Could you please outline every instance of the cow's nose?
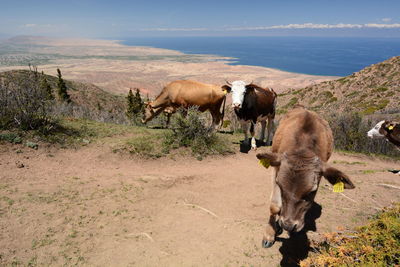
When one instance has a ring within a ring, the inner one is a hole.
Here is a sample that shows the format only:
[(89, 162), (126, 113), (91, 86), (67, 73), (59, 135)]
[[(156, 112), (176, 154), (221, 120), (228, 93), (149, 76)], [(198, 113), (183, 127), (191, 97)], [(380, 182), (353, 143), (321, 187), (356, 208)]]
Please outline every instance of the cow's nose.
[(239, 109), (241, 105), (238, 103), (233, 103), (232, 105), (234, 109)]

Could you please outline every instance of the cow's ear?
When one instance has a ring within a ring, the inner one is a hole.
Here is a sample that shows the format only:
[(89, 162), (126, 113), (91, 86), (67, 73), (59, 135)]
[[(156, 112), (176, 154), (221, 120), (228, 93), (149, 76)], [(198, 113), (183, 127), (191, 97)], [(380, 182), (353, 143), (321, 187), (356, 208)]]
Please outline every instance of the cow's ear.
[(281, 162), (281, 158), (280, 154), (271, 152), (266, 152), (268, 153), (258, 153), (256, 156), (258, 159), (263, 160), (261, 159), (268, 160), (268, 163), (272, 166), (280, 166)]
[(228, 93), (232, 92), (231, 91), (231, 87), (227, 85), (224, 85), (220, 88), (222, 88), (222, 91), (226, 91)]
[(326, 164), (324, 164), (322, 172), (322, 175), (333, 185), (339, 182), (343, 182), (344, 184), (344, 188), (347, 189), (354, 189), (355, 187), (354, 185), (348, 176), (339, 170)]
[(384, 125), (384, 129), (388, 132), (392, 132), (396, 130), (400, 130), (400, 124), (392, 121), (393, 122), (385, 121)]

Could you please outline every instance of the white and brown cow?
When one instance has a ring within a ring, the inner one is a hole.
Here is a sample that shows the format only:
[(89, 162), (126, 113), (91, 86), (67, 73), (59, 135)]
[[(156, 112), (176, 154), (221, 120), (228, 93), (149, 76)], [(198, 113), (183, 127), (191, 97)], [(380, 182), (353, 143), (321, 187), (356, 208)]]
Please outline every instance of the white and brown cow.
[(275, 111), (277, 99), (277, 95), (272, 88), (263, 88), (251, 83), (247, 84), (243, 81), (235, 81), (231, 83), (227, 82), (229, 84), (228, 91), (232, 91), (232, 106), (242, 126), (245, 136), (245, 142), (248, 142), (247, 134), (249, 129), (248, 125), (250, 122), (250, 132), (252, 137), (251, 142), (251, 147), (256, 150), (255, 129), (257, 122), (260, 122), (262, 126), (260, 136), (260, 141), (264, 143), (265, 131), (268, 120), (266, 144), (269, 144), (271, 136), (273, 121), (275, 117)]
[(389, 142), (393, 143), (400, 151), (400, 124), (399, 122), (383, 120), (379, 122), (372, 128), (372, 129), (368, 131), (367, 136), (374, 139), (377, 138), (386, 138)]
[(332, 154), (333, 144), (333, 138), (331, 130), (327, 122), (321, 118), (314, 112), (309, 111), (304, 108), (299, 106), (290, 111), (281, 121), (273, 139), (272, 150), (271, 152), (257, 154), (257, 158), (268, 162), (273, 168), (273, 189), (270, 206), (270, 217), (262, 243), (264, 247), (268, 247), (272, 246), (275, 240), (275, 236), (281, 232), (282, 228), (289, 232), (298, 232), (302, 230), (305, 224), (304, 219), (305, 215), (312, 205), (317, 192), (321, 177), (324, 176), (332, 185), (342, 181), (344, 188), (351, 189), (355, 187), (347, 175), (336, 169), (330, 166), (326, 163)]
[(170, 83), (164, 87), (162, 91), (155, 100), (146, 104), (142, 122), (146, 123), (162, 112), (165, 111), (171, 114), (181, 107), (186, 108), (193, 106), (198, 106), (199, 111), (203, 112), (209, 110), (212, 116), (212, 125), (215, 129), (223, 117), (223, 112), (220, 111), (221, 106), (226, 96), (227, 92), (225, 87), (211, 84), (206, 84), (194, 81), (186, 80), (178, 80)]

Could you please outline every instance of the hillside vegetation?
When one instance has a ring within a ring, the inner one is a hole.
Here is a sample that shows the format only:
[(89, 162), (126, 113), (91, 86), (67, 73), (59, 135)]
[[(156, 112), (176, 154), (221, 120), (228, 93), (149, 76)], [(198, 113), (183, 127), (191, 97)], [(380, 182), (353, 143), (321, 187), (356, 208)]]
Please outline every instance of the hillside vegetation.
[[(102, 120), (111, 121), (115, 120), (120, 114), (124, 114), (125, 108), (125, 100), (123, 96), (112, 94), (92, 84), (88, 84), (72, 81), (65, 80), (68, 90), (68, 92), (75, 107), (80, 109), (83, 117), (90, 117), (89, 112), (93, 117), (94, 114), (101, 115), (98, 113), (103, 113), (103, 119), (97, 117), (97, 120), (102, 121)], [(22, 84), (27, 85), (32, 85), (36, 83), (34, 79), (33, 71), (27, 70), (14, 70), (12, 71), (0, 72), (0, 83), (6, 84), (10, 84), (16, 88), (20, 88)], [(57, 77), (44, 74), (44, 76), (51, 87), (55, 96), (56, 93)], [(104, 113), (108, 113), (108, 119), (105, 118), (106, 114)], [(66, 112), (65, 110), (61, 112)], [(41, 78), (42, 74), (40, 74)]]
[[(127, 116), (127, 101), (124, 97), (111, 94), (94, 85), (68, 81), (64, 81), (67, 87), (68, 101), (59, 96), (57, 92), (58, 78), (33, 71), (24, 70), (0, 73), (0, 141), (6, 141), (12, 143), (28, 143), (37, 148), (37, 142), (47, 142), (64, 146), (86, 145), (96, 140), (121, 134), (125, 136), (120, 143), (112, 149), (116, 152), (127, 152), (145, 158), (156, 158), (173, 154), (177, 151), (183, 155), (188, 152), (199, 160), (208, 155), (233, 153), (232, 142), (236, 140), (235, 136), (225, 137), (210, 130), (207, 114), (198, 111), (194, 108), (189, 110), (188, 116), (184, 116), (178, 112), (174, 117), (171, 124), (172, 128), (163, 130), (147, 128), (137, 120)], [(53, 97), (49, 97), (48, 90), (43, 88), (42, 83), (44, 77), (51, 88)], [(151, 123), (160, 124), (164, 116), (160, 116)], [(140, 109), (137, 116), (141, 116)]]
[(302, 267), (327, 266), (398, 266), (400, 262), (400, 203), (396, 203), (393, 207), (385, 209), (379, 213), (367, 224), (359, 228), (354, 232), (331, 233), (325, 234), (325, 240), (317, 245), (313, 250), (319, 253), (314, 253), (300, 264)]
[(325, 113), (341, 111), (352, 112), (359, 112), (364, 115), (376, 113), (400, 113), (400, 55), (377, 64), (372, 65), (364, 69), (349, 76), (341, 78), (336, 80), (323, 82), (297, 90), (290, 89), (282, 94), (280, 100), (281, 105), (278, 113), (284, 113), (290, 108), (296, 104), (302, 104), (311, 109)]

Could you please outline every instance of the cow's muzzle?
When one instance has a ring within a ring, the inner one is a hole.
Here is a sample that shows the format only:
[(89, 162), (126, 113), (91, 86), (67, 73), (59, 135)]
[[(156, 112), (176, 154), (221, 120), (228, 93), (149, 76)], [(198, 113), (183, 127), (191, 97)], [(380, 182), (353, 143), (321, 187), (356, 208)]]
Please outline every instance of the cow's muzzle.
[(289, 232), (297, 232), (302, 229), (298, 229), (297, 224), (297, 223), (290, 220), (279, 220), (279, 225), (285, 230)]
[(236, 108), (236, 110), (241, 108), (241, 104), (237, 103), (233, 103), (232, 106), (235, 110)]

